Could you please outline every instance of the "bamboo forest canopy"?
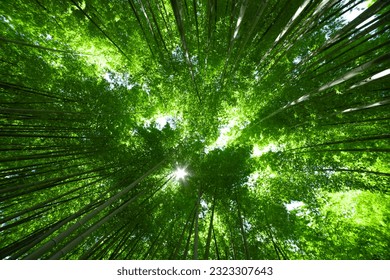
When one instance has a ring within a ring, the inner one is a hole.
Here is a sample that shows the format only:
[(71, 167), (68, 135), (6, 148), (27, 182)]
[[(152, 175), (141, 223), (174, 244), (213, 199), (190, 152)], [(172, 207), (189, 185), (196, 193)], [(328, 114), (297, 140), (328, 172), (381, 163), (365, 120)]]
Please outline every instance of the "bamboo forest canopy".
[(390, 2), (386, 0), (367, 1), (361, 0), (210, 0), (2, 0), (0, 6), (0, 254), (2, 259), (390, 259), (390, 232), (389, 163)]

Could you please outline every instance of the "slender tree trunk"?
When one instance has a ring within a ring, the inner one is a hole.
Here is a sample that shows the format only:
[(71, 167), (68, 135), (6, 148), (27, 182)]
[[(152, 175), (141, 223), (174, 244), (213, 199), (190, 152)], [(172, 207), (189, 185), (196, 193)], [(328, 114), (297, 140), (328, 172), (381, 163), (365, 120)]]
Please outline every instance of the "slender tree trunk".
[(249, 260), (250, 258), (250, 256), (247, 242), (246, 235), (245, 231), (244, 224), (241, 211), (240, 208), (240, 203), (239, 203), (237, 194), (236, 193), (237, 210), (240, 226), (241, 234), (243, 242), (245, 255), (246, 259)]
[(213, 225), (214, 214), (215, 206), (215, 191), (214, 193), (212, 205), (212, 211), (209, 224), (208, 234), (206, 242), (206, 246), (205, 250), (204, 259), (207, 260), (209, 259), (210, 248), (212, 235)]
[(198, 255), (199, 239), (199, 218), (200, 210), (199, 212), (201, 197), (202, 195), (201, 188), (199, 188), (198, 195), (198, 201), (196, 211), (195, 222), (195, 226), (194, 245), (194, 250), (193, 259), (196, 260), (198, 259)]
[(218, 245), (217, 239), (216, 238), (214, 226), (212, 227), (213, 235), (213, 236), (215, 248), (216, 255), (218, 260), (220, 260), (220, 255)]

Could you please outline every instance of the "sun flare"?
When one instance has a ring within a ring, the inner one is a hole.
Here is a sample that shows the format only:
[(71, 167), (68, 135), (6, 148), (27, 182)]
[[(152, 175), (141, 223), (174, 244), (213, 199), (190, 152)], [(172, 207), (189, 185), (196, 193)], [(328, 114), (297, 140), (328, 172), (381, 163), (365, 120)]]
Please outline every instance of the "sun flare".
[(185, 169), (186, 168), (177, 168), (175, 172), (174, 173), (175, 178), (178, 180), (183, 179), (183, 181), (188, 174)]

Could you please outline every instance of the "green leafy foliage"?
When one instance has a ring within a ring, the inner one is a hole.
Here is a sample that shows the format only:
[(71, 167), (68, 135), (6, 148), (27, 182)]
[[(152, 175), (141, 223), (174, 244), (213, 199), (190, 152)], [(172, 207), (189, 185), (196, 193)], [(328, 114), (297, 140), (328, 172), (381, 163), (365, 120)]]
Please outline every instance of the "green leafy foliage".
[[(389, 77), (390, 55), (388, 22), (390, 7), (388, 1), (315, 1), (181, 0), (161, 1), (139, 0), (117, 1), (78, 0), (60, 1), (38, 0), (34, 1), (14, 0), (0, 3), (0, 258), (6, 259), (389, 259), (389, 175)], [(174, 175), (177, 169), (186, 170), (184, 179)]]

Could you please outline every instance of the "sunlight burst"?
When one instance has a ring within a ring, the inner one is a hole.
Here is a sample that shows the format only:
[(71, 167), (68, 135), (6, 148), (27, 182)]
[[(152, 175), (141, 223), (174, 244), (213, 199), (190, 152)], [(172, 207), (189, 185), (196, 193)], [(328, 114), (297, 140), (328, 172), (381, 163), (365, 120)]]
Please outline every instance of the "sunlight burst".
[(178, 180), (183, 179), (183, 181), (188, 174), (185, 169), (186, 168), (177, 168), (177, 169), (174, 173), (175, 178)]

